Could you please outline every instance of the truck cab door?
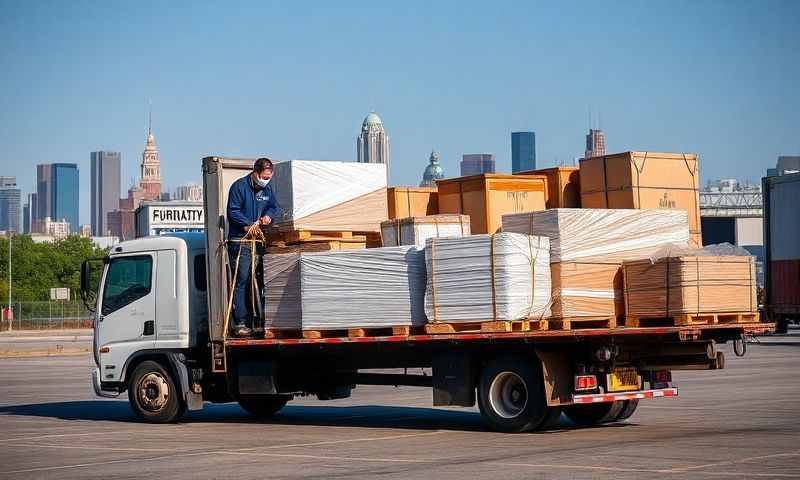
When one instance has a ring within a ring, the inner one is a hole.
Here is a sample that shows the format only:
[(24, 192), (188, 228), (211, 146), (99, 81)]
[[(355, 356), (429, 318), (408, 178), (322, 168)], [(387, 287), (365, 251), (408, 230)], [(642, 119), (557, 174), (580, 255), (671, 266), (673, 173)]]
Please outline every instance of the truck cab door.
[(155, 275), (157, 264), (157, 256), (149, 253), (137, 253), (111, 258), (105, 271), (98, 309), (96, 331), (100, 373), (102, 382), (112, 382), (121, 380), (124, 375), (123, 368), (130, 355), (137, 351), (155, 347), (156, 300)]

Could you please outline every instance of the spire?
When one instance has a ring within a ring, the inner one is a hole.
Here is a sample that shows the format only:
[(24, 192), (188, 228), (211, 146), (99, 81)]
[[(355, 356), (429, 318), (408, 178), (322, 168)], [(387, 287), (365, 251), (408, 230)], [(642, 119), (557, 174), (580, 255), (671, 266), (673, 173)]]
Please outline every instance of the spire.
[(152, 128), (152, 99), (149, 99), (149, 109), (148, 130), (148, 137), (151, 136)]

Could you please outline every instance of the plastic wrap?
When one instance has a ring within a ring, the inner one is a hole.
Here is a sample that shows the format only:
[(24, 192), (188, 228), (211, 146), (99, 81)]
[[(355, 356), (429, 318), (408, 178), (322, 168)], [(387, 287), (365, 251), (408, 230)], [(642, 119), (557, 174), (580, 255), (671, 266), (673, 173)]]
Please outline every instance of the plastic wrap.
[(429, 216), (411, 217), (386, 221), (381, 223), (381, 230), (383, 246), (415, 245), (419, 248), (424, 248), (426, 240), (430, 238), (453, 237), (461, 237), (470, 235), (470, 217), (466, 215), (447, 214)]
[(622, 272), (619, 263), (579, 262), (561, 262), (551, 264), (552, 280), (552, 317), (557, 318), (596, 317), (610, 317), (624, 314), (623, 289)]
[(265, 304), (265, 317), (268, 328), (285, 329), (323, 330), (353, 328), (371, 328), (421, 325), (425, 323), (424, 302), (426, 276), (424, 251), (412, 246), (317, 253), (301, 253), (266, 255), (264, 260)]
[(296, 229), (320, 230), (379, 231), (380, 223), (388, 218), (386, 187), (386, 165), (350, 162), (302, 160), (293, 160), (276, 163), (273, 178), (270, 183), (281, 209), (280, 218), (276, 219), (276, 224), (290, 223)]
[(551, 246), (550, 255), (552, 262), (583, 260), (594, 258), (607, 262), (616, 262), (633, 258), (647, 258), (653, 251), (666, 244), (687, 245), (689, 240), (688, 217), (685, 211), (672, 210), (594, 209), (552, 209), (543, 211), (503, 215), (503, 231), (550, 237)]
[(746, 249), (729, 243), (721, 243), (719, 244), (707, 245), (702, 248), (698, 248), (682, 245), (664, 245), (653, 252), (649, 257), (651, 264), (662, 258), (689, 256), (742, 256), (744, 257), (752, 255)]
[(425, 298), (425, 312), (430, 322), (456, 323), (463, 322), (503, 321), (545, 317), (549, 315), (549, 306), (551, 287), (549, 260), (549, 242), (547, 238), (510, 233), (501, 233), (492, 235), (476, 235), (460, 238), (427, 239), (425, 252), (428, 281)]

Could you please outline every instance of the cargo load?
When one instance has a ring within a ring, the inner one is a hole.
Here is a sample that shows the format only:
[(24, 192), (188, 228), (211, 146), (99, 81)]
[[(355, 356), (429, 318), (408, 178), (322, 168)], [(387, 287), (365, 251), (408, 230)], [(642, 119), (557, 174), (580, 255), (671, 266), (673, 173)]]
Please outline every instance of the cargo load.
[(550, 239), (550, 254), (552, 278), (552, 318), (593, 317), (618, 317), (624, 315), (623, 286), (621, 266), (623, 260), (644, 258), (666, 245), (686, 246), (689, 238), (687, 215), (684, 211), (672, 210), (551, 209), (544, 211), (503, 216), (503, 231), (545, 236)]
[(425, 321), (424, 303), (426, 275), (424, 251), (412, 246), (395, 247), (313, 253), (300, 252), (286, 254), (264, 255), (264, 311), (266, 327), (270, 329), (313, 330), (330, 330), (354, 328), (374, 328), (423, 325)]
[(541, 175), (547, 178), (548, 191), (546, 201), (546, 206), (548, 209), (559, 208), (581, 208), (580, 185), (580, 171), (578, 167), (553, 167), (549, 168), (515, 173), (515, 175)]
[(719, 253), (713, 246), (705, 249), (666, 249), (662, 252), (656, 253), (654, 258), (623, 262), (625, 311), (628, 317), (671, 317), (681, 314), (752, 313), (758, 310), (757, 283), (754, 257), (748, 255)]
[(471, 229), (473, 234), (497, 233), (501, 227), (503, 214), (544, 210), (546, 206), (547, 191), (547, 178), (542, 176), (490, 174), (475, 175), (437, 181), (439, 209), (439, 213), (468, 214), (471, 218)]
[(697, 155), (688, 153), (683, 154), (633, 151), (580, 160), (580, 176), (581, 206), (587, 208), (632, 209), (674, 209), (686, 211), (688, 215), (691, 245), (701, 247), (702, 243), (699, 199), (699, 172)]
[(419, 248), (424, 248), (427, 238), (454, 237), (461, 237), (470, 235), (470, 217), (466, 215), (450, 214), (435, 215), (388, 220), (381, 223), (381, 234), (384, 247), (403, 245), (415, 245)]
[(492, 235), (476, 235), (460, 238), (431, 238), (426, 242), (425, 255), (427, 274), (427, 287), (425, 297), (425, 312), (430, 323), (442, 323), (510, 321), (534, 318), (538, 319), (548, 316), (550, 295), (549, 242), (547, 238), (510, 233), (500, 233)]
[(280, 230), (379, 232), (381, 222), (387, 219), (386, 165), (350, 162), (302, 160), (293, 160), (275, 163), (273, 177), (270, 183), (281, 210), (280, 218), (275, 219), (275, 226)]
[(391, 219), (434, 215), (438, 213), (438, 191), (436, 187), (389, 187), (387, 192), (388, 194), (388, 218)]

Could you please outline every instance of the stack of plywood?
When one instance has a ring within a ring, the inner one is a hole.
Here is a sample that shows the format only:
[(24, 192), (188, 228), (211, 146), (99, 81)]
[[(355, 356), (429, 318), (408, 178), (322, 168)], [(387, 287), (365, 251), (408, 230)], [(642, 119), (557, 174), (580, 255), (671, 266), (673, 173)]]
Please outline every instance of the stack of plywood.
[(389, 187), (387, 191), (388, 195), (388, 218), (393, 219), (434, 215), (438, 213), (438, 190), (434, 187)]
[(627, 261), (623, 263), (626, 314), (629, 318), (672, 317), (680, 314), (739, 313), (756, 312), (758, 305), (754, 256), (734, 256), (682, 255), (681, 256), (660, 258), (654, 261), (647, 259), (636, 261)]
[(381, 232), (384, 247), (403, 245), (415, 245), (420, 248), (424, 248), (427, 238), (454, 237), (461, 237), (470, 235), (470, 219), (467, 215), (447, 214), (435, 215), (388, 220), (381, 224)]
[(314, 253), (301, 252), (282, 254), (264, 255), (264, 280), (265, 320), (268, 329), (309, 330), (335, 330), (355, 328), (378, 328), (421, 325), (425, 323), (424, 302), (426, 273), (424, 252), (412, 246), (396, 247)]
[(547, 177), (548, 192), (546, 204), (547, 209), (556, 208), (581, 208), (580, 183), (580, 171), (578, 167), (553, 167), (549, 168), (516, 173), (515, 175), (539, 175)]
[(490, 174), (477, 175), (441, 180), (437, 181), (439, 204), (439, 213), (451, 213), (466, 214), (471, 217), (471, 228), (473, 233), (495, 233), (500, 230), (503, 214), (544, 210), (546, 206), (547, 190), (547, 178), (543, 176)]
[(580, 160), (580, 186), (582, 207), (589, 208), (631, 209), (673, 209), (686, 211), (688, 216), (691, 244), (696, 247), (702, 247), (702, 241), (699, 202), (699, 178), (698, 159), (696, 154), (681, 154), (634, 151)]
[(621, 265), (623, 260), (645, 258), (666, 245), (686, 246), (689, 234), (686, 212), (670, 210), (550, 209), (545, 211), (503, 216), (503, 227), (505, 231), (545, 236), (550, 239), (550, 254), (552, 278), (552, 306), (553, 318), (615, 318), (624, 314), (623, 310)]

